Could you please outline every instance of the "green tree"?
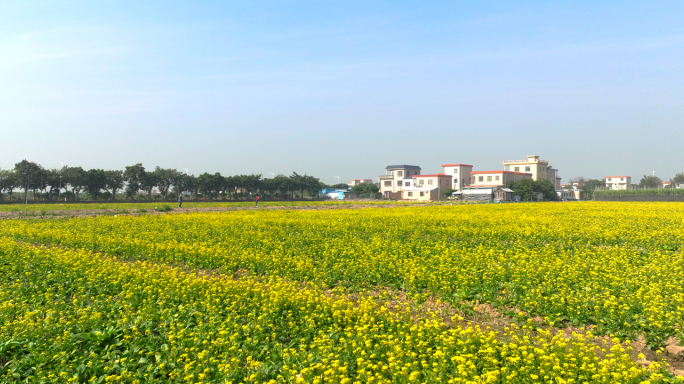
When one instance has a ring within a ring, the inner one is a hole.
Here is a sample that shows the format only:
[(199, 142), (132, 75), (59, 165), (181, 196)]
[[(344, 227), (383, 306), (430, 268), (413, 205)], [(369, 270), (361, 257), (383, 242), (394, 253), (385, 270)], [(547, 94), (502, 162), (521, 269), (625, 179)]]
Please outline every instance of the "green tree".
[(670, 188), (676, 188), (679, 184), (684, 185), (684, 173), (678, 173), (670, 180), (671, 184)]
[(341, 189), (348, 190), (349, 186), (348, 184), (340, 183), (339, 184), (335, 184), (327, 186), (327, 188)]
[(145, 172), (140, 180), (141, 189), (145, 191), (147, 195), (148, 200), (152, 199), (152, 192), (154, 187), (158, 186), (158, 175), (154, 172)]
[(155, 169), (154, 173), (156, 177), (158, 187), (161, 194), (163, 198), (163, 200), (167, 200), (167, 196), (170, 189), (177, 175), (181, 173), (174, 169), (164, 169), (157, 166)]
[(541, 193), (546, 201), (557, 201), (558, 197), (555, 191), (553, 184), (547, 180), (543, 180), (535, 181), (531, 179), (523, 179), (522, 181), (509, 183), (508, 188), (512, 189), (516, 195), (520, 196), (522, 201), (532, 201), (536, 200), (536, 196)]
[(109, 170), (105, 172), (105, 184), (107, 189), (111, 190), (112, 200), (116, 200), (116, 192), (124, 187), (124, 179), (123, 172), (119, 170)]
[(582, 190), (586, 199), (591, 199), (593, 196), (593, 192), (597, 189), (601, 188), (601, 189), (605, 188), (606, 184), (605, 183), (605, 179), (597, 180), (599, 179), (590, 179), (586, 181), (586, 182), (580, 189)]
[(378, 186), (372, 183), (362, 183), (354, 186), (351, 190), (351, 194), (365, 195), (368, 194), (375, 194), (379, 192), (379, 190)]
[(70, 186), (74, 195), (76, 200), (78, 200), (78, 196), (80, 192), (85, 186), (87, 182), (87, 176), (86, 172), (80, 167), (67, 167), (63, 172), (64, 181)]
[(198, 188), (199, 192), (207, 196), (211, 199), (216, 194), (218, 194), (219, 187), (219, 183), (215, 175), (210, 174), (205, 172), (205, 173), (199, 175), (197, 179)]
[(638, 184), (643, 188), (656, 189), (661, 187), (662, 180), (658, 177), (653, 175), (644, 175)]
[(17, 178), (13, 170), (0, 170), (0, 192), (5, 191), (8, 193), (10, 201), (14, 190), (17, 186)]
[(457, 190), (453, 189), (450, 188), (445, 190), (444, 189), (443, 194), (444, 196), (448, 197), (452, 196), (452, 194)]
[(105, 172), (103, 169), (91, 169), (86, 172), (86, 176), (85, 189), (88, 193), (93, 201), (97, 199), (103, 189), (105, 189), (107, 185), (107, 180)]
[(124, 180), (126, 184), (125, 192), (129, 199), (132, 199), (142, 188), (142, 183), (144, 178), (147, 172), (144, 167), (140, 162), (136, 164), (131, 166), (126, 166), (123, 175)]
[(20, 188), (24, 189), (24, 196), (25, 204), (29, 203), (28, 202), (28, 190), (31, 189), (32, 185), (35, 186), (35, 180), (39, 175), (42, 169), (38, 164), (26, 160), (22, 160), (21, 162), (15, 164), (14, 172), (17, 178), (21, 181)]

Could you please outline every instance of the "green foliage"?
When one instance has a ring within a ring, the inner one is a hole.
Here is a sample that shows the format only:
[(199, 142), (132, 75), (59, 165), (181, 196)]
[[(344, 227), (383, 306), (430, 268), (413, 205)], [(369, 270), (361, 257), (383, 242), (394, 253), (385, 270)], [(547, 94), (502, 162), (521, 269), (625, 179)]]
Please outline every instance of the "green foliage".
[(558, 201), (558, 197), (555, 191), (553, 184), (546, 180), (535, 181), (531, 179), (523, 179), (522, 181), (509, 183), (508, 188), (512, 189), (516, 195), (520, 196), (522, 201), (536, 201), (539, 193), (543, 195), (544, 200), (549, 201)]
[(457, 191), (454, 189), (449, 188), (444, 191), (443, 190), (443, 195), (448, 197), (452, 196), (453, 192)]
[(379, 192), (379, 188), (375, 184), (371, 183), (360, 183), (362, 184), (355, 185), (351, 190), (351, 194), (360, 194), (358, 195), (367, 194), (375, 194)]
[(662, 184), (661, 185), (662, 181), (659, 177), (652, 175), (644, 175), (640, 181), (639, 184), (640, 187), (645, 188), (653, 189), (660, 188)]
[(157, 211), (162, 212), (167, 212), (172, 210), (172, 207), (168, 205), (163, 205), (161, 206), (156, 208)]

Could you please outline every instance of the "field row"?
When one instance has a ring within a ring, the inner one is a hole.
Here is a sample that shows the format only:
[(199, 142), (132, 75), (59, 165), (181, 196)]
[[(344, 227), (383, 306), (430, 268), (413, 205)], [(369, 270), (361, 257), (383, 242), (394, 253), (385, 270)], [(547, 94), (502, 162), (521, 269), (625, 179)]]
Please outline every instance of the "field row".
[(424, 207), (362, 210), (240, 212), (143, 217), (106, 217), (40, 221), (8, 220), (0, 222), (0, 234), (27, 242), (53, 244), (107, 253), (129, 259), (175, 264), (230, 273), (244, 269), (256, 277), (273, 276), (314, 283), (321, 288), (342, 287), (351, 292), (386, 287), (402, 290), (419, 300), (430, 295), (457, 306), (473, 301), (492, 303), (502, 309), (511, 308), (525, 316), (543, 318), (548, 325), (594, 325), (596, 333), (634, 339), (643, 334), (651, 346), (659, 346), (669, 335), (684, 339), (684, 254), (678, 249), (684, 238), (684, 204), (583, 203), (579, 204), (538, 204)]
[(367, 300), (356, 305), (342, 298), (324, 296), (314, 286), (289, 283), (274, 277), (262, 281), (201, 276), (149, 262), (126, 263), (85, 251), (35, 247), (0, 237), (0, 382), (103, 382), (286, 383), (542, 383), (613, 383), (672, 382), (656, 362), (648, 368), (637, 367), (621, 345), (583, 335), (567, 336), (512, 326), (499, 333), (472, 326), (447, 328), (439, 318), (412, 321), (405, 309), (380, 307)]
[[(80, 210), (98, 210), (102, 209), (111, 210), (129, 210), (134, 211), (140, 209), (155, 209), (164, 206), (177, 207), (178, 203), (175, 201), (150, 201), (152, 202), (128, 203), (123, 202), (81, 203), (83, 204), (75, 203), (61, 204), (57, 203), (45, 204), (0, 204), (0, 212), (41, 211)], [(263, 207), (272, 206), (317, 206), (369, 204), (373, 205), (394, 204), (409, 204), (412, 202), (399, 202), (375, 200), (363, 201), (261, 201), (258, 205)], [(227, 202), (215, 201), (213, 202), (183, 202), (183, 208), (238, 207), (252, 207), (255, 205), (254, 201), (245, 201)]]

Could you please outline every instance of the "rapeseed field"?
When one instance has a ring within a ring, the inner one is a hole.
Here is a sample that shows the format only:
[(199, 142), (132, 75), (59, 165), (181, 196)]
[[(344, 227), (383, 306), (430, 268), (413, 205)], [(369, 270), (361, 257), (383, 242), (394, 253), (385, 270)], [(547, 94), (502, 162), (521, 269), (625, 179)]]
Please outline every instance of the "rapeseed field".
[[(0, 378), (8, 382), (213, 382), (414, 383), (605, 383), (680, 382), (660, 364), (638, 365), (630, 355), (630, 341), (642, 336), (656, 350), (669, 336), (684, 339), (684, 257), (680, 246), (684, 237), (684, 203), (549, 203), (459, 206), (399, 207), (390, 209), (245, 211), (167, 215), (0, 221)], [(405, 292), (415, 301), (438, 300), (465, 311), (475, 303), (488, 303), (510, 315), (511, 325), (497, 331), (466, 322), (459, 314), (448, 320), (433, 312), (416, 318), (408, 307), (366, 299), (350, 302), (345, 294), (388, 288)], [(584, 332), (562, 333), (560, 327), (581, 327)]]

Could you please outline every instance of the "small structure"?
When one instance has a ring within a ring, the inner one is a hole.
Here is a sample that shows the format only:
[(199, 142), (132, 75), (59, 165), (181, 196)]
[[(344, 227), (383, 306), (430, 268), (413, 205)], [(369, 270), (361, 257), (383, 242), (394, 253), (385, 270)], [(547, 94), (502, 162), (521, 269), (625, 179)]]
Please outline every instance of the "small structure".
[(347, 191), (347, 190), (331, 188), (327, 188), (323, 189), (319, 192), (321, 196), (326, 196), (331, 199), (334, 200), (343, 200), (344, 196)]
[(493, 193), (498, 187), (471, 186), (463, 188), (462, 200), (467, 201), (491, 201), (493, 198)]
[(514, 201), (514, 191), (510, 189), (500, 187), (493, 191), (494, 199), (494, 200), (499, 201)]

